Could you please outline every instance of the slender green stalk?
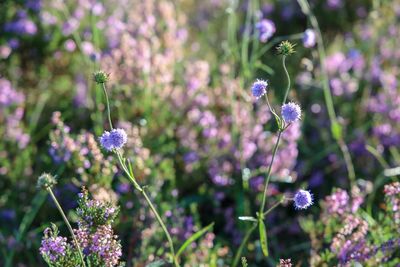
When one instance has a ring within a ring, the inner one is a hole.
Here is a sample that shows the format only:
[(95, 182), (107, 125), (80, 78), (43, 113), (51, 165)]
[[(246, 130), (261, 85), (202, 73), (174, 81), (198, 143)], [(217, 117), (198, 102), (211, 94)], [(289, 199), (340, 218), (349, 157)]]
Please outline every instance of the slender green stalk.
[(108, 119), (110, 126), (111, 129), (113, 129), (113, 127), (111, 117), (110, 107), (108, 95), (106, 88), (105, 83), (102, 83), (102, 88), (105, 95), (106, 100), (107, 110)]
[(317, 41), (317, 45), (319, 56), (321, 68), (323, 83), (323, 89), (324, 97), (327, 108), (328, 114), (331, 124), (331, 132), (333, 136), (337, 142), (343, 154), (350, 181), (350, 186), (354, 186), (356, 178), (354, 167), (347, 145), (344, 140), (342, 134), (342, 130), (340, 124), (338, 123), (333, 103), (331, 92), (329, 86), (329, 78), (326, 70), (325, 63), (326, 54), (323, 40), (318, 21), (313, 13), (307, 0), (298, 0), (298, 2), (301, 7), (302, 11), (309, 19), (312, 26), (316, 33)]
[(249, 239), (254, 230), (257, 228), (258, 224), (259, 223), (254, 223), (252, 227), (246, 232), (245, 236), (242, 241), (236, 254), (234, 258), (234, 260), (232, 264), (232, 267), (236, 267), (238, 264), (242, 254), (243, 250)]
[[(143, 187), (140, 186), (137, 182), (134, 176), (132, 169), (126, 165), (126, 160), (118, 150), (114, 152), (117, 156), (120, 165), (123, 170), (136, 189), (142, 194), (149, 206), (152, 212), (155, 216), (166, 236), (169, 244), (172, 260), (175, 266), (176, 267), (180, 266), (176, 257), (174, 246), (173, 242), (168, 230), (163, 221), (161, 217), (157, 211), (151, 200), (148, 196)], [(106, 88), (105, 83), (102, 83), (102, 88), (104, 92), (106, 100), (108, 119), (111, 130), (113, 127), (110, 112), (110, 107), (109, 100)]]
[(282, 105), (285, 104), (290, 90), (291, 82), (290, 78), (286, 65), (286, 57), (287, 56), (283, 55), (282, 60), (282, 64), (285, 74), (287, 78), (287, 86), (286, 90), (282, 103)]
[(78, 242), (71, 226), (62, 208), (50, 187), (46, 188), (46, 189), (52, 198), (64, 221), (67, 226), (70, 233), (78, 250), (80, 258), (84, 267), (86, 267), (82, 252), (82, 251)]
[(263, 196), (259, 212), (260, 215), (264, 213), (264, 210), (266, 202), (266, 198), (268, 186), (270, 180), (272, 167), (276, 154), (280, 141), (282, 133), (282, 132), (280, 129), (279, 131), (276, 143), (273, 149), (273, 152), (271, 161), (269, 165), (265, 183), (264, 187)]
[(284, 196), (281, 198), (282, 199), (278, 201), (266, 211), (265, 211), (263, 215), (265, 216), (267, 215), (278, 206), (283, 203), (286, 199), (286, 197)]

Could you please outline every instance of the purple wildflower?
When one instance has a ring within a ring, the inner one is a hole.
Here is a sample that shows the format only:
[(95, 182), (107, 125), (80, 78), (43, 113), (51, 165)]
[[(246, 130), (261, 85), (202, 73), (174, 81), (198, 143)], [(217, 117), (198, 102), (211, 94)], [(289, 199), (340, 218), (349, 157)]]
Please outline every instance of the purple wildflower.
[(251, 88), (253, 96), (257, 98), (258, 99), (264, 95), (266, 94), (267, 90), (268, 82), (266, 81), (257, 79), (257, 81), (253, 83), (252, 88)]
[(286, 123), (290, 123), (295, 122), (299, 120), (301, 116), (301, 109), (299, 105), (293, 102), (289, 102), (291, 103), (284, 104), (281, 109), (281, 114), (283, 118)]
[(48, 257), (51, 261), (55, 261), (61, 256), (65, 256), (66, 251), (67, 247), (67, 239), (64, 237), (57, 236), (57, 233), (52, 230), (53, 229), (47, 228), (46, 228), (44, 232), (44, 237), (41, 243), (40, 252), (43, 257)]
[(306, 209), (313, 204), (313, 198), (312, 194), (308, 191), (304, 190), (299, 190), (295, 195), (294, 200), (294, 204), (296, 209)]
[(275, 25), (271, 20), (265, 19), (263, 19), (257, 23), (256, 24), (255, 26), (258, 32), (259, 36), (259, 40), (262, 42), (267, 42), (272, 36), (275, 33), (276, 29)]
[(315, 46), (316, 42), (316, 36), (315, 31), (311, 29), (307, 29), (304, 33), (302, 41), (303, 41), (304, 48), (305, 47), (310, 48), (314, 46)]

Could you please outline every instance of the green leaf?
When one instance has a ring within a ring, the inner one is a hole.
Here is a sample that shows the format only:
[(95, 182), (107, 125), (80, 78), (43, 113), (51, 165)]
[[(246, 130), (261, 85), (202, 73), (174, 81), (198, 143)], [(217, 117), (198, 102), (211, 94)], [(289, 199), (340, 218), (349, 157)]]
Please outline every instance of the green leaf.
[(259, 228), (260, 240), (262, 251), (264, 255), (264, 256), (268, 257), (269, 255), (268, 251), (267, 234), (265, 225), (263, 221), (264, 220), (259, 220)]
[(239, 216), (238, 219), (244, 221), (250, 221), (257, 222), (257, 219), (251, 216)]
[(179, 257), (183, 252), (190, 244), (198, 239), (204, 234), (211, 228), (213, 227), (214, 223), (214, 222), (195, 233), (187, 239), (179, 249), (176, 255), (177, 260)]

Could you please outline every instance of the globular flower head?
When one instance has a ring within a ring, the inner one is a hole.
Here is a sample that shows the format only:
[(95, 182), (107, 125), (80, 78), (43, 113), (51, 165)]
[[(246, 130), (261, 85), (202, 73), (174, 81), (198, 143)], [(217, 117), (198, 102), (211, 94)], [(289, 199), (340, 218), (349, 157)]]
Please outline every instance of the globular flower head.
[(108, 74), (103, 71), (98, 71), (93, 74), (94, 80), (96, 83), (101, 84), (105, 83), (107, 82), (109, 78), (109, 74)]
[(108, 151), (110, 151), (114, 148), (112, 143), (111, 140), (110, 136), (110, 132), (106, 131), (101, 135), (101, 137), (99, 139), (101, 146)]
[(304, 33), (302, 40), (303, 42), (304, 47), (310, 48), (314, 46), (315, 46), (316, 42), (316, 36), (315, 31), (311, 29), (307, 29)]
[(267, 90), (268, 83), (267, 81), (256, 79), (258, 80), (254, 82), (251, 89), (252, 91), (253, 96), (257, 98), (258, 99), (264, 95), (266, 94)]
[(292, 123), (298, 121), (301, 117), (301, 109), (299, 105), (293, 102), (289, 102), (289, 103), (282, 105), (281, 112), (282, 117), (285, 122), (288, 123)]
[(115, 149), (119, 149), (123, 147), (127, 141), (127, 136), (126, 132), (122, 129), (114, 129), (110, 131), (112, 132), (105, 131), (99, 139), (102, 147), (108, 151), (111, 151)]
[(110, 138), (114, 147), (117, 149), (122, 148), (125, 144), (127, 141), (127, 136), (126, 132), (122, 129), (113, 129), (110, 133)]
[(285, 56), (288, 56), (294, 53), (295, 52), (294, 47), (295, 45), (291, 43), (288, 41), (282, 41), (277, 48), (278, 53)]
[(50, 174), (46, 173), (43, 173), (38, 179), (37, 183), (37, 187), (43, 189), (47, 190), (48, 189), (53, 187), (57, 182), (55, 178), (55, 177)]
[(295, 194), (294, 199), (294, 204), (296, 209), (306, 209), (313, 204), (313, 198), (312, 194), (308, 191), (304, 190), (300, 190)]
[(270, 20), (266, 19), (262, 19), (261, 21), (257, 22), (255, 26), (257, 30), (259, 35), (259, 39), (261, 42), (265, 42), (272, 37), (276, 30), (275, 24)]

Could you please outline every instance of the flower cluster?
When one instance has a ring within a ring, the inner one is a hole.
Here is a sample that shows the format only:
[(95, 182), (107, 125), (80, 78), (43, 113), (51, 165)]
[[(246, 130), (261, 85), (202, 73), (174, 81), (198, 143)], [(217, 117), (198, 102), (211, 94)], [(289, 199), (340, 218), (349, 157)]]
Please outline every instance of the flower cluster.
[[(117, 237), (113, 231), (112, 226), (120, 208), (114, 206), (110, 203), (102, 203), (98, 201), (90, 199), (87, 190), (83, 188), (79, 196), (77, 214), (79, 217), (78, 228), (73, 230), (79, 245), (82, 250), (84, 259), (86, 263), (91, 264), (88, 266), (102, 266), (106, 267), (123, 266), (123, 264), (120, 260), (122, 253), (121, 245)], [(40, 250), (41, 255), (50, 266), (81, 266), (78, 249), (74, 243), (69, 243), (65, 237), (58, 236), (58, 231), (53, 224), (53, 229), (46, 228)]]

